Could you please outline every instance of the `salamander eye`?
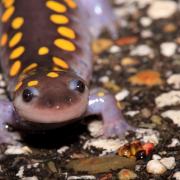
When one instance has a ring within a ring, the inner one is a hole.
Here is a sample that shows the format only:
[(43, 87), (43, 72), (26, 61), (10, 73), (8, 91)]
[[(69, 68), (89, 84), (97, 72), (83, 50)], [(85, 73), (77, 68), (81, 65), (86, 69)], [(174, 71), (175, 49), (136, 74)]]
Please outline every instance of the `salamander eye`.
[(71, 90), (75, 90), (81, 93), (83, 93), (85, 90), (85, 85), (82, 81), (78, 80), (72, 80), (70, 83), (70, 88)]
[(22, 95), (24, 102), (30, 102), (33, 98), (34, 96), (31, 90), (29, 89), (25, 89), (22, 94)]

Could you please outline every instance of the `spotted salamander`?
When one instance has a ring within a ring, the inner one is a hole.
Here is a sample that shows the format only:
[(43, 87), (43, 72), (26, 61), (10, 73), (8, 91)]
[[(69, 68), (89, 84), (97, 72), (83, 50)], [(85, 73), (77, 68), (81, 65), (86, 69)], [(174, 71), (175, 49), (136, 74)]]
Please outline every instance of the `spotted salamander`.
[(106, 0), (32, 0), (0, 0), (0, 57), (1, 65), (7, 84), (7, 90), (10, 96), (9, 100), (0, 100), (0, 143), (13, 143), (12, 133), (7, 130), (7, 123), (16, 129), (25, 129), (30, 130), (42, 128), (51, 128), (55, 126), (61, 126), (79, 119), (83, 116), (97, 114), (101, 115), (104, 123), (104, 136), (119, 136), (123, 134), (132, 127), (125, 122), (122, 116), (121, 111), (118, 107), (115, 98), (106, 90), (99, 88), (89, 90), (89, 85), (92, 73), (93, 56), (91, 49), (91, 41), (98, 36), (102, 29), (106, 28), (113, 36), (116, 32), (115, 20), (110, 3)]

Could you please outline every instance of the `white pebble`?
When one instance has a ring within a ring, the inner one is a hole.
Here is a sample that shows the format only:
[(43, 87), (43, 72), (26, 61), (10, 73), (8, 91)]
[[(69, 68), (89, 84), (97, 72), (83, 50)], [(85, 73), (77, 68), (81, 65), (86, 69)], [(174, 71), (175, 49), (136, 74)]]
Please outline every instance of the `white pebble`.
[(174, 173), (173, 178), (177, 179), (175, 180), (180, 180), (180, 171), (178, 171)]
[(173, 85), (173, 88), (176, 89), (180, 89), (180, 74), (174, 74), (172, 75), (168, 78), (167, 82), (169, 85)]
[(149, 56), (154, 54), (152, 49), (148, 46), (144, 44), (140, 45), (139, 45), (132, 50), (130, 54), (133, 56), (137, 56), (135, 55), (140, 56)]
[(125, 113), (127, 115), (133, 117), (136, 115), (140, 113), (140, 111), (129, 111)]
[(128, 98), (129, 92), (129, 91), (125, 89), (123, 89), (123, 90), (115, 95), (115, 97), (117, 101), (121, 101), (125, 99), (127, 96)]
[(170, 57), (174, 55), (176, 51), (177, 47), (177, 44), (173, 42), (165, 42), (160, 45), (161, 53), (163, 55), (167, 57)]
[(161, 158), (161, 156), (156, 154), (153, 154), (152, 159), (155, 160), (160, 160)]
[(109, 50), (110, 53), (117, 53), (121, 51), (121, 48), (119, 46), (113, 45)]
[(68, 146), (64, 146), (60, 148), (56, 151), (60, 154), (62, 154), (66, 152), (69, 148)]
[(32, 151), (29, 147), (25, 146), (21, 147), (22, 146), (15, 146), (9, 145), (6, 151), (5, 152), (6, 155), (12, 155), (27, 154), (32, 153)]
[(172, 138), (172, 140), (171, 144), (168, 145), (168, 147), (175, 147), (180, 145), (180, 143), (179, 139), (175, 138)]
[(24, 166), (21, 166), (19, 170), (16, 175), (17, 176), (20, 178), (22, 178), (24, 175)]
[(5, 89), (1, 88), (0, 89), (0, 95), (5, 94)]
[(171, 92), (164, 93), (159, 96), (155, 99), (155, 104), (156, 102), (157, 107), (162, 108), (167, 106), (171, 106), (180, 105), (180, 91), (169, 91)]
[(22, 180), (38, 180), (37, 176), (33, 176), (31, 177), (23, 177)]
[(174, 169), (174, 168), (176, 165), (175, 158), (173, 157), (170, 157), (166, 158), (162, 158), (160, 161), (168, 170), (173, 169)]
[(152, 19), (148, 17), (142, 17), (140, 20), (141, 25), (145, 27), (147, 27), (151, 25), (152, 23)]
[(161, 114), (162, 116), (163, 117), (171, 119), (175, 125), (176, 124), (179, 128), (180, 126), (180, 110), (169, 110), (167, 111), (166, 111)]
[(142, 38), (151, 38), (153, 35), (152, 31), (148, 30), (142, 30), (141, 33)]
[(166, 168), (159, 160), (150, 160), (147, 164), (146, 169), (148, 173), (154, 174), (161, 175), (165, 173), (167, 169)]
[(109, 82), (109, 77), (107, 76), (103, 76), (99, 78), (99, 80), (101, 83), (105, 83)]
[(70, 176), (66, 179), (69, 180), (83, 180), (81, 179), (86, 180), (96, 180), (96, 177), (92, 175), (86, 175), (82, 176)]
[(127, 143), (127, 141), (126, 140), (114, 139), (107, 139), (99, 138), (97, 139), (91, 139), (87, 141), (86, 142), (83, 147), (85, 149), (89, 149), (90, 147), (94, 147), (98, 149), (101, 148), (99, 149), (104, 149), (107, 153), (114, 152), (120, 147)]
[(93, 121), (88, 124), (88, 129), (90, 133), (91, 136), (94, 137), (98, 137), (103, 135), (103, 125), (102, 121)]
[(4, 88), (6, 86), (6, 82), (4, 81), (0, 81), (0, 87)]
[(153, 19), (169, 18), (170, 17), (176, 12), (177, 8), (177, 3), (174, 1), (166, 0), (168, 1), (156, 0), (158, 1), (154, 1), (149, 8), (147, 12), (149, 16)]

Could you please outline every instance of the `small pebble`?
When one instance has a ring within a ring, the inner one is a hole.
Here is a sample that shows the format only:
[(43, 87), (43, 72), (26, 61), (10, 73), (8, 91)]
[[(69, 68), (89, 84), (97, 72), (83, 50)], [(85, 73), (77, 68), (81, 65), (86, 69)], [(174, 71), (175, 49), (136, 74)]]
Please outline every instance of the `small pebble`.
[(34, 176), (30, 177), (23, 177), (22, 180), (38, 180), (38, 177), (37, 176)]
[(177, 44), (173, 42), (165, 42), (160, 45), (161, 50), (161, 54), (167, 57), (170, 57), (174, 55), (176, 51), (177, 47)]
[(145, 118), (149, 118), (151, 115), (151, 111), (149, 109), (145, 108), (144, 107), (141, 111), (143, 117)]
[(110, 47), (109, 52), (112, 53), (117, 53), (121, 51), (121, 48), (119, 46), (113, 45), (114, 46)]
[(167, 170), (165, 166), (158, 160), (150, 160), (147, 164), (146, 168), (147, 172), (153, 174), (160, 175), (164, 174)]
[(147, 27), (151, 25), (152, 23), (152, 19), (148, 17), (142, 17), (140, 20), (141, 25), (145, 27)]
[(129, 91), (125, 89), (115, 95), (115, 97), (117, 101), (121, 101), (125, 99), (125, 98), (129, 96)]
[(136, 115), (140, 113), (140, 111), (129, 111), (125, 113), (127, 115), (133, 117)]
[(154, 115), (151, 117), (151, 121), (155, 124), (160, 125), (162, 124), (161, 120), (162, 122), (162, 118), (160, 116)]
[(152, 159), (155, 160), (160, 160), (161, 158), (161, 156), (156, 154), (153, 154)]
[(171, 144), (168, 145), (168, 147), (173, 147), (180, 146), (180, 140), (176, 138), (172, 138), (171, 142), (172, 140)]
[(168, 78), (167, 82), (169, 85), (173, 85), (173, 88), (176, 89), (180, 89), (180, 74), (174, 74), (172, 75)]
[(94, 137), (98, 137), (103, 135), (103, 126), (102, 121), (92, 121), (92, 122), (88, 124), (88, 129), (89, 131), (91, 136)]
[(139, 45), (132, 50), (130, 54), (134, 56), (149, 56), (153, 54), (154, 54), (153, 50), (151, 50), (153, 49), (148, 46), (144, 44), (140, 45)]
[(96, 180), (96, 177), (91, 175), (85, 175), (83, 176), (70, 176), (66, 179), (69, 180)]
[(104, 83), (106, 83), (110, 81), (109, 77), (107, 76), (103, 76), (99, 78), (99, 82)]
[(180, 180), (180, 171), (178, 171), (173, 174), (173, 178), (177, 179), (175, 180)]
[(69, 148), (68, 146), (64, 146), (57, 150), (58, 153), (61, 154), (65, 153)]
[(136, 179), (137, 178), (137, 174), (134, 172), (128, 169), (122, 169), (118, 174), (118, 176), (119, 180), (129, 180)]
[(176, 25), (172, 23), (169, 23), (165, 25), (163, 29), (165, 31), (163, 32), (171, 33), (177, 30), (177, 26)]
[(0, 89), (0, 95), (5, 94), (5, 89), (1, 88)]
[(173, 157), (170, 157), (166, 158), (162, 158), (160, 161), (168, 170), (173, 169), (174, 169), (174, 168), (176, 165), (175, 158)]
[(139, 61), (133, 58), (129, 57), (126, 57), (121, 60), (121, 65), (124, 66), (130, 66), (139, 64)]
[(22, 178), (24, 175), (24, 166), (21, 166), (19, 170), (16, 174), (17, 177)]
[(160, 95), (155, 99), (156, 105), (158, 108), (162, 108), (167, 106), (171, 106), (180, 105), (180, 91), (169, 91), (171, 92), (163, 93)]
[(141, 37), (144, 38), (151, 38), (153, 36), (153, 32), (149, 30), (145, 30), (141, 31)]
[(157, 1), (153, 1), (153, 2), (149, 8), (147, 12), (149, 16), (153, 19), (169, 18), (170, 17), (176, 12), (177, 7), (177, 3), (175, 1), (165, 0), (167, 1), (155, 0)]
[(175, 124), (179, 127), (180, 127), (180, 110), (169, 110), (167, 111), (166, 111), (161, 114), (162, 116), (162, 117), (171, 119), (174, 123)]
[(22, 146), (24, 147), (20, 146), (15, 146), (9, 145), (6, 151), (5, 152), (6, 155), (15, 155), (24, 154), (28, 154), (32, 153), (32, 150), (27, 146)]

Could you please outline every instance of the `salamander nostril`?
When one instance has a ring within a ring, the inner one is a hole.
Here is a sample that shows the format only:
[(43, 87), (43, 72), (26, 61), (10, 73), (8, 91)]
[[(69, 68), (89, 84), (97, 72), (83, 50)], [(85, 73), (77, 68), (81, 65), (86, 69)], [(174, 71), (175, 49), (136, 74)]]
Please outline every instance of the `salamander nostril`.
[(31, 90), (29, 89), (25, 89), (23, 92), (22, 96), (25, 103), (26, 102), (30, 102), (33, 98), (34, 95), (33, 94)]

